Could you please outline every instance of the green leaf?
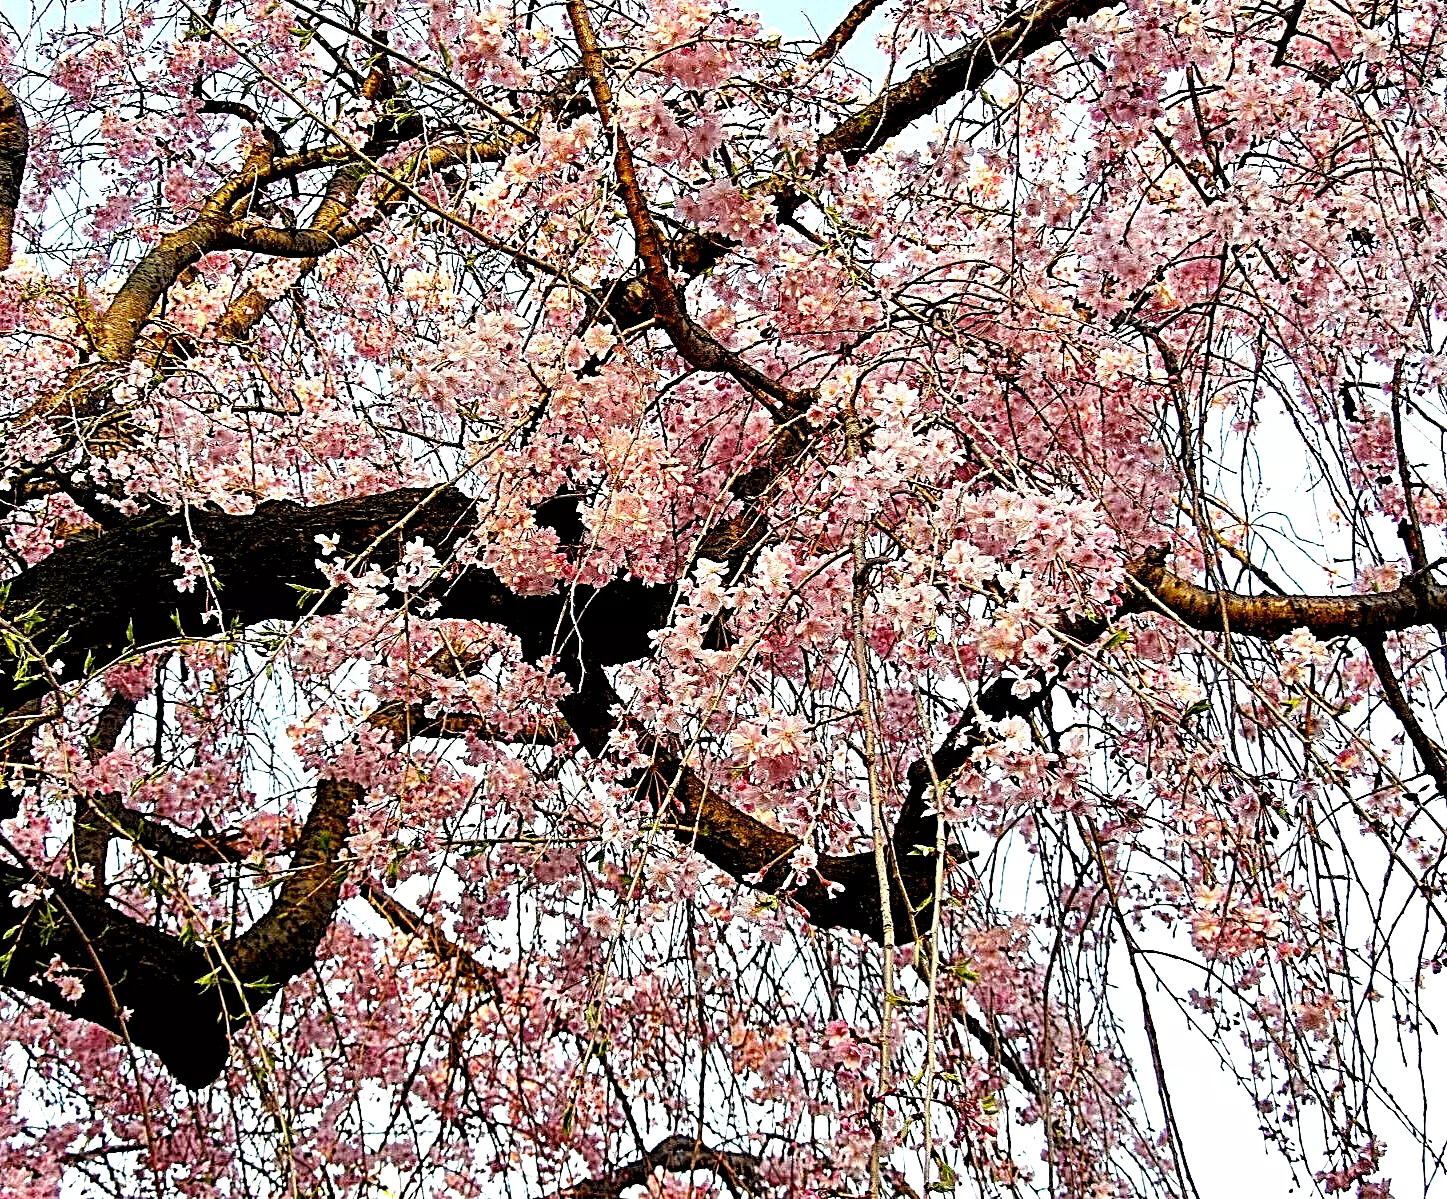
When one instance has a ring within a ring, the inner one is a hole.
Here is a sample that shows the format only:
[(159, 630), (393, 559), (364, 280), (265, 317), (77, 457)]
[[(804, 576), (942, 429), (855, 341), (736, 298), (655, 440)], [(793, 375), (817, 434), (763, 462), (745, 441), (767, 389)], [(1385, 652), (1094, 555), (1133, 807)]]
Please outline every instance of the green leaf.
[(1187, 708), (1182, 716), (1182, 722), (1190, 717), (1204, 713), (1210, 710), (1212, 705), (1209, 699), (1203, 699), (1194, 703)]

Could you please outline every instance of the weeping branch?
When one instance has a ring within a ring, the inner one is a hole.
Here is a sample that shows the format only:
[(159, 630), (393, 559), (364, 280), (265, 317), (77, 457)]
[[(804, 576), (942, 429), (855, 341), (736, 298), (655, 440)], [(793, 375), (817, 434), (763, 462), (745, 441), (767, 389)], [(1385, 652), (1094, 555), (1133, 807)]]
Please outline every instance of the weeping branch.
[[(75, 539), (12, 581), (0, 611), (12, 624), (23, 617), (41, 656), (89, 654), (101, 664), (178, 636), (209, 636), (218, 630), (207, 609), (219, 603), (225, 628), (299, 616), (300, 609), (333, 611), (342, 597), (327, 597), (315, 562), (317, 534), (338, 535), (346, 553), (389, 571), (396, 565), (403, 541), (419, 535), (445, 554), (470, 533), (474, 519), (471, 503), (458, 493), (404, 490), (316, 507), (272, 502), (245, 516), (211, 512), (136, 519), (112, 531)], [(335, 911), (343, 874), (342, 847), (357, 788), (324, 780), (272, 909), (199, 971), (203, 959), (68, 884), (42, 880), (64, 897), (77, 896), (65, 961), (81, 965), (80, 949), (126, 961), (127, 1006), (139, 1012), (146, 997), (174, 1006), (186, 994), (192, 1015), (151, 1032), (127, 1030), (187, 1081), (221, 1067), (227, 1027), (310, 964)], [(524, 740), (559, 739), (569, 728), (592, 753), (602, 753), (620, 715), (603, 668), (650, 655), (650, 634), (666, 624), (672, 590), (625, 580), (548, 596), (517, 596), (486, 571), (470, 570), (437, 581), (422, 596), (438, 600), (438, 615), (496, 623), (515, 633), (529, 658), (556, 653), (573, 692), (562, 704), (566, 723), (522, 731)], [(873, 853), (823, 856), (807, 881), (796, 887), (790, 860), (800, 841), (734, 808), (674, 748), (655, 742), (652, 762), (636, 782), (652, 799), (671, 834), (722, 870), (765, 894), (788, 896), (816, 927), (853, 929), (876, 939), (881, 933), (880, 890)], [(1202, 589), (1169, 572), (1158, 558), (1133, 562), (1130, 576), (1159, 603), (1193, 628), (1271, 637), (1304, 624), (1319, 636), (1358, 634), (1440, 620), (1440, 592), (1426, 582), (1412, 582), (1393, 593), (1335, 597), (1250, 596)], [(1013, 680), (999, 679), (987, 686), (931, 757), (911, 767), (889, 841), (891, 915), (899, 928), (929, 929), (934, 862), (914, 847), (936, 844), (932, 776), (947, 783), (991, 737), (993, 722), (1037, 712), (1049, 688), (1019, 697)], [(114, 796), (93, 801), (95, 817), (154, 852), (181, 862), (231, 861), (240, 848), (225, 838), (182, 834), (125, 809)], [(470, 720), (397, 706), (385, 709), (374, 719), (418, 736), (455, 734)], [(173, 588), (172, 542), (193, 537), (210, 562), (207, 584), (183, 595)], [(38, 712), (49, 678), (0, 685), (0, 701), (11, 716)], [(5, 982), (51, 1001), (55, 987), (29, 981), (41, 960), (38, 940)], [(75, 1012), (120, 1032), (118, 1019), (88, 1000)], [(1103, 619), (1065, 630), (1076, 643), (1089, 643), (1107, 627)], [(221, 982), (202, 988), (193, 981), (219, 966)], [(9, 928), (26, 924), (26, 910), (11, 909)], [(753, 544), (761, 534), (736, 533), (735, 544)], [(193, 1053), (175, 1044), (186, 1037), (200, 1038)]]

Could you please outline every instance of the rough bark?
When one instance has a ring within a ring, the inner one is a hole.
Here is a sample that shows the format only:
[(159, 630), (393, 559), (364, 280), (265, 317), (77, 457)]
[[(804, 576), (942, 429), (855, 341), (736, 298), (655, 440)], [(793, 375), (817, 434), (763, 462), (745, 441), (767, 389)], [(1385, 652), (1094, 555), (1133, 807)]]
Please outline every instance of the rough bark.
[[(318, 534), (338, 535), (344, 556), (366, 553), (367, 562), (387, 572), (395, 568), (405, 541), (420, 537), (444, 556), (472, 529), (472, 505), (459, 491), (444, 491), (404, 490), (317, 506), (270, 501), (246, 516), (200, 510), (138, 518), (112, 531), (74, 538), (50, 557), (11, 581), (0, 608), (0, 617), (25, 627), (37, 658), (69, 660), (71, 676), (88, 654), (94, 668), (175, 637), (208, 637), (221, 631), (211, 609), (218, 608), (224, 629), (338, 610), (344, 597), (339, 593), (325, 594), (327, 580), (318, 567)], [(423, 597), (439, 600), (439, 615), (503, 624), (519, 637), (528, 656), (559, 653), (566, 674), (581, 671), (584, 645), (590, 662), (603, 666), (636, 659), (648, 652), (648, 635), (666, 611), (670, 590), (622, 580), (603, 588), (581, 587), (548, 596), (517, 596), (483, 568), (438, 581)], [(173, 585), (181, 570), (171, 560), (175, 541), (195, 545), (210, 561), (207, 578), (186, 593)], [(51, 687), (48, 677), (0, 681), (0, 711), (10, 713)]]
[(880, 146), (914, 122), (953, 99), (979, 90), (1003, 65), (1021, 60), (1057, 41), (1070, 21), (1086, 18), (1111, 4), (1111, 0), (1042, 0), (1011, 15), (986, 34), (881, 93), (876, 99), (822, 137), (817, 145), (821, 159), (838, 152), (850, 164)]
[(698, 1139), (675, 1133), (666, 1138), (636, 1160), (598, 1177), (584, 1181), (557, 1193), (552, 1199), (618, 1199), (628, 1188), (646, 1185), (653, 1172), (659, 1169), (674, 1173), (708, 1171), (720, 1178), (733, 1193), (754, 1191), (758, 1184), (759, 1157), (751, 1154), (711, 1148)]
[[(205, 981), (214, 975), (216, 965), (202, 950), (124, 914), (97, 897), (65, 882), (4, 866), (0, 868), (0, 934), (5, 948), (0, 960), (0, 978), (5, 985), (38, 998), (57, 1010), (95, 1023), (156, 1054), (164, 1066), (183, 1084), (194, 1088), (211, 1082), (224, 1067), (229, 1050), (221, 985)], [(67, 1001), (56, 984), (45, 979), (44, 972), (55, 955), (79, 978), (85, 988), (78, 1002)], [(45, 888), (47, 897), (27, 906), (17, 906), (17, 895), (28, 885)]]
[(11, 262), (13, 233), (17, 210), (22, 196), (22, 187), (29, 151), (29, 129), (22, 107), (13, 93), (4, 83), (0, 81), (0, 271), (6, 269)]
[[(323, 779), (317, 784), (315, 798), (292, 857), (291, 866), (269, 910), (238, 938), (221, 947), (224, 970), (247, 988), (248, 1006), (258, 994), (263, 999), (312, 966), (318, 944), (332, 922), (346, 872), (343, 855), (350, 817), (363, 789), (350, 781)], [(233, 1019), (243, 1013), (233, 1011)]]

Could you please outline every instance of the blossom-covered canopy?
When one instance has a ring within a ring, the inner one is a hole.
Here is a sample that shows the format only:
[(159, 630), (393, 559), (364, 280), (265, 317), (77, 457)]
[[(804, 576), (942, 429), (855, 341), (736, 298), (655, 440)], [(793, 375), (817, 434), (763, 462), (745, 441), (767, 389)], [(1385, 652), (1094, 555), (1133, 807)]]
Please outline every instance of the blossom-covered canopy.
[(863, 0), (821, 37), (796, 43), (716, 0), (138, 0), (9, 10), (0, 31), (0, 514), (7, 556), (0, 592), (0, 1187), (7, 1196), (649, 1196), (1192, 1195), (1212, 1141), (1177, 1043), (1234, 1078), (1239, 1109), (1305, 1186), (1372, 1199), (1427, 1189), (1439, 1170), (1423, 1063), (1442, 962), (1447, 765), (1434, 715), (1443, 701), (1447, 411), (1447, 18), (1437, 0), (1039, 0), (1019, 10), (971, 0)]

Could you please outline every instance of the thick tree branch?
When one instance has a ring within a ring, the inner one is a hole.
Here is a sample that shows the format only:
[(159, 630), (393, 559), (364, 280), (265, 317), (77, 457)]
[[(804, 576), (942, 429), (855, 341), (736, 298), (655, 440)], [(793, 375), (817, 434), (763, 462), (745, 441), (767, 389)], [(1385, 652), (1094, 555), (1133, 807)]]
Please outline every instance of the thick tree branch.
[[(214, 326), (213, 333), (216, 339), (223, 342), (237, 343), (248, 340), (274, 302), (276, 297), (270, 297), (254, 286), (249, 285), (228, 306)], [(301, 279), (310, 273), (320, 261), (319, 257), (303, 258), (292, 286), (295, 290)]]
[(237, 220), (218, 232), (214, 248), (248, 251), (266, 256), (309, 259), (320, 257), (377, 230), (415, 193), (415, 186), (450, 166), (499, 161), (513, 145), (501, 140), (463, 139), (440, 143), (414, 156), (399, 170), (378, 197), (370, 215), (361, 219), (347, 219), (359, 190), (368, 173), (365, 164), (351, 164), (336, 172), (312, 221), (304, 229), (285, 229), (255, 217)]
[[(383, 116), (374, 124), (364, 144), (357, 149), (342, 144), (284, 156), (278, 136), (266, 129), (266, 144), (253, 150), (240, 171), (214, 191), (191, 224), (166, 236), (133, 270), (102, 319), (96, 350), (105, 362), (125, 362), (132, 356), (140, 331), (162, 296), (203, 254), (222, 249), (245, 249), (260, 253), (304, 258), (319, 257), (347, 243), (381, 223), (399, 202), (383, 200), (373, 217), (363, 221), (346, 221), (370, 169), (366, 164), (423, 132), (421, 121), (413, 114)], [(336, 168), (308, 227), (299, 231), (274, 229), (263, 222), (246, 220), (255, 200), (271, 185), (330, 165)], [(392, 95), (386, 55), (382, 55), (362, 85), (363, 98), (374, 100)], [(262, 128), (257, 114), (247, 106), (211, 101), (207, 108), (237, 115)], [(418, 160), (426, 159), (436, 151), (426, 151)]]
[(244, 835), (237, 833), (181, 832), (126, 807), (119, 795), (105, 794), (90, 797), (87, 806), (91, 815), (84, 825), (77, 816), (77, 859), (82, 861), (79, 846), (83, 831), (88, 839), (102, 838), (106, 843), (120, 836), (159, 856), (181, 864), (209, 865), (245, 861), (252, 850)]
[[(849, 855), (820, 855), (817, 868), (803, 885), (795, 885), (790, 859), (803, 842), (742, 812), (719, 796), (699, 774), (662, 745), (653, 744), (654, 759), (643, 782), (659, 808), (680, 813), (668, 831), (719, 868), (761, 892), (786, 895), (803, 909), (814, 927), (856, 930), (877, 941), (882, 937), (881, 889), (873, 849)], [(920, 759), (908, 771), (908, 789), (889, 838), (891, 915), (896, 929), (925, 932), (933, 925), (934, 858), (916, 851), (917, 847), (934, 848), (939, 817), (932, 807), (934, 777), (945, 785), (969, 763), (975, 750), (991, 742), (989, 725), (1016, 715), (1028, 719), (1050, 695), (1046, 686), (1023, 698), (1015, 693), (1015, 680), (1002, 678), (988, 685), (932, 755), (932, 762)], [(1092, 641), (1105, 626), (1102, 621), (1072, 629), (1072, 641)]]
[(19, 810), (19, 795), (10, 785), (24, 769), (33, 763), (32, 752), (34, 737), (41, 724), (52, 718), (42, 712), (42, 698), (39, 694), (11, 709), (0, 709), (0, 768), (6, 776), (0, 780), (0, 820), (13, 819)]
[(14, 225), (19, 204), (22, 197), (22, 186), (29, 150), (29, 131), (23, 109), (15, 95), (4, 83), (0, 81), (0, 271), (6, 269), (11, 262)]
[(185, 227), (165, 235), (128, 276), (102, 318), (96, 347), (101, 359), (112, 363), (129, 361), (141, 329), (162, 296), (187, 269), (220, 245), (221, 236), (260, 191), (269, 185), (327, 166), (345, 163), (353, 154), (344, 147), (331, 147), (276, 159), (266, 150), (254, 151), (241, 170), (209, 196), (195, 220)]
[(427, 705), (391, 703), (379, 708), (367, 721), (371, 726), (389, 731), (399, 740), (414, 738), (426, 739), (463, 736), (473, 732), (480, 740), (511, 744), (555, 745), (567, 738), (567, 729), (557, 720), (543, 720), (515, 729), (504, 729), (476, 714), (440, 712), (434, 715), (427, 715)]
[[(229, 1050), (229, 1031), (260, 1009), (279, 988), (312, 965), (316, 948), (334, 916), (345, 868), (342, 856), (349, 817), (362, 789), (350, 782), (322, 780), (293, 854), (292, 864), (269, 910), (240, 936), (217, 947), (216, 957), (113, 908), (101, 898), (63, 880), (0, 865), (0, 983), (36, 997), (64, 1013), (96, 1023), (154, 1053), (177, 1079), (190, 1088), (207, 1085), (223, 1071)], [(84, 987), (81, 997), (69, 1000), (47, 971), (55, 957)]]
[(666, 1138), (640, 1158), (599, 1177), (582, 1182), (556, 1193), (552, 1199), (621, 1199), (622, 1193), (632, 1187), (645, 1186), (653, 1172), (660, 1169), (672, 1173), (708, 1171), (716, 1175), (734, 1192), (753, 1192), (759, 1185), (760, 1158), (753, 1154), (715, 1149), (692, 1137), (676, 1134)]
[[(210, 1083), (225, 1066), (228, 1044), (220, 986), (203, 982), (216, 966), (201, 950), (109, 906), (101, 898), (63, 881), (4, 866), (0, 875), (0, 983), (38, 998), (58, 1011), (93, 1022), (154, 1053), (177, 1079), (191, 1088)], [(69, 1000), (45, 972), (56, 956), (85, 988), (79, 1000)], [(24, 902), (39, 890), (41, 897), (29, 903)]]
[[(71, 853), (73, 870), (81, 885), (89, 889), (103, 890), (109, 842), (113, 834), (111, 823), (101, 812), (94, 797), (82, 796), (77, 799), (72, 831)], [(122, 732), (134, 713), (137, 702), (118, 692), (111, 696), (98, 718), (90, 740), (92, 755), (104, 755), (113, 750)]]
[(883, 0), (859, 0), (817, 48), (810, 53), (806, 61), (811, 62), (828, 62), (837, 56), (853, 37), (860, 27), (880, 6)]
[(227, 970), (246, 986), (270, 994), (313, 965), (317, 945), (331, 924), (346, 871), (340, 860), (351, 815), (363, 788), (349, 781), (324, 779), (317, 784), (315, 800), (295, 846), (291, 866), (270, 909), (247, 930), (221, 949)]
[[(388, 571), (397, 561), (401, 541), (419, 535), (445, 553), (466, 535), (474, 520), (469, 500), (455, 492), (401, 491), (312, 508), (288, 503), (265, 504), (249, 517), (205, 512), (136, 520), (112, 532), (76, 539), (12, 582), (4, 607), (13, 619), (25, 613), (38, 649), (47, 657), (91, 651), (99, 662), (177, 635), (209, 635), (204, 592), (219, 601), (228, 623), (297, 618), (298, 591), (323, 584), (315, 562), (317, 534), (339, 535), (345, 549)], [(584, 745), (599, 753), (618, 717), (603, 667), (647, 656), (650, 633), (665, 622), (671, 590), (627, 581), (551, 596), (516, 596), (486, 571), (472, 570), (430, 588), (441, 615), (495, 622), (516, 633), (529, 657), (560, 650), (574, 693), (563, 703), (565, 717)], [(669, 820), (670, 833), (726, 872), (765, 893), (787, 894), (818, 928), (845, 928), (880, 936), (879, 886), (873, 852), (823, 857), (806, 884), (795, 887), (790, 860), (800, 841), (735, 809), (668, 746), (654, 745), (655, 759), (639, 780)], [(270, 912), (223, 950), (227, 981), (208, 998), (192, 988), (192, 1013), (210, 1004), (221, 1041), (228, 1023), (308, 966), (335, 911), (343, 870), (338, 856), (357, 789), (350, 784), (323, 781), (296, 850), (294, 864)], [(1443, 611), (1437, 589), (1418, 581), (1390, 594), (1341, 597), (1258, 597), (1213, 592), (1188, 584), (1154, 558), (1131, 564), (1132, 577), (1162, 604), (1194, 627), (1270, 637), (1304, 624), (1321, 636), (1435, 621)], [(931, 757), (912, 766), (890, 840), (889, 898), (898, 927), (925, 930), (932, 924), (933, 860), (912, 849), (936, 844), (933, 778), (948, 782), (992, 736), (991, 723), (1036, 712), (1048, 690), (1021, 697), (1012, 678), (989, 685)], [(81, 905), (85, 938), (141, 939), (163, 993), (196, 964), (176, 947), (131, 929), (122, 916)], [(183, 860), (222, 852), (193, 838), (171, 843), (154, 823), (141, 823), (119, 806), (101, 813), (157, 852)], [(172, 584), (172, 541), (191, 538), (211, 560), (208, 586), (180, 595)], [(380, 717), (421, 733), (451, 731), (451, 720), (397, 707)], [(48, 683), (7, 684), (4, 704), (10, 711), (40, 695)], [(180, 1048), (147, 1042), (190, 1078), (200, 1077)], [(1075, 642), (1093, 640), (1105, 624), (1090, 622), (1066, 630)], [(214, 1048), (201, 1047), (198, 1060), (224, 1060)], [(130, 986), (144, 989), (143, 972), (132, 972)], [(70, 649), (50, 645), (64, 633)]]
[[(29, 614), (30, 641), (46, 661), (59, 655), (75, 666), (89, 654), (97, 667), (174, 637), (205, 637), (217, 634), (216, 606), (226, 627), (274, 619), (295, 620), (305, 611), (330, 612), (340, 608), (342, 594), (321, 595), (327, 581), (317, 567), (317, 535), (337, 535), (346, 554), (367, 553), (366, 562), (387, 572), (395, 568), (403, 540), (420, 537), (444, 556), (471, 530), (474, 518), (471, 502), (454, 490), (407, 489), (319, 506), (269, 501), (245, 516), (203, 511), (136, 519), (110, 532), (75, 539), (11, 582), (0, 615), (9, 618)], [(577, 683), (585, 643), (591, 661), (604, 666), (634, 660), (649, 653), (648, 635), (665, 617), (672, 590), (621, 579), (603, 588), (577, 587), (550, 595), (520, 596), (506, 588), (490, 570), (475, 568), (435, 583), (422, 598), (437, 598), (439, 615), (502, 624), (518, 636), (528, 657), (559, 653), (564, 674)], [(189, 592), (176, 591), (173, 542), (193, 543), (209, 560), (208, 577)], [(50, 687), (46, 678), (18, 682), (7, 676), (0, 684), (0, 712), (9, 712)]]
[(851, 164), (880, 146), (914, 122), (954, 98), (978, 90), (1004, 64), (1021, 61), (1059, 39), (1069, 21), (1087, 18), (1114, 0), (1043, 0), (1020, 10), (971, 43), (887, 89), (864, 108), (821, 137), (818, 148), (821, 160), (836, 152)]
[(1447, 590), (1425, 578), (1415, 579), (1392, 591), (1362, 594), (1322, 596), (1300, 595), (1252, 595), (1207, 589), (1180, 578), (1155, 557), (1133, 562), (1129, 572), (1134, 581), (1185, 624), (1200, 631), (1225, 632), (1271, 639), (1304, 627), (1321, 640), (1347, 635), (1366, 636), (1418, 626), (1447, 627)]

